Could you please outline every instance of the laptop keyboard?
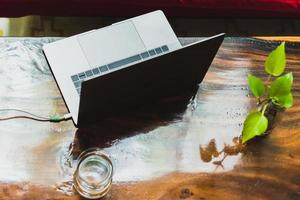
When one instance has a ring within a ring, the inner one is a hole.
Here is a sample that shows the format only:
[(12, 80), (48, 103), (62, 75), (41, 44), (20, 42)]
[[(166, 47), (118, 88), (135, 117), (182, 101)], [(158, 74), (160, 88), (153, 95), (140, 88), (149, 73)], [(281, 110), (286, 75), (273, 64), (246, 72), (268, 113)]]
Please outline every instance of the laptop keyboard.
[(71, 78), (74, 85), (78, 93), (79, 95), (80, 93), (81, 87), (81, 83), (88, 78), (93, 78), (98, 76), (104, 73), (117, 68), (139, 61), (149, 59), (156, 56), (169, 51), (169, 49), (167, 45), (162, 46), (133, 56), (110, 63), (109, 64), (94, 68), (90, 70), (76, 74), (72, 75)]

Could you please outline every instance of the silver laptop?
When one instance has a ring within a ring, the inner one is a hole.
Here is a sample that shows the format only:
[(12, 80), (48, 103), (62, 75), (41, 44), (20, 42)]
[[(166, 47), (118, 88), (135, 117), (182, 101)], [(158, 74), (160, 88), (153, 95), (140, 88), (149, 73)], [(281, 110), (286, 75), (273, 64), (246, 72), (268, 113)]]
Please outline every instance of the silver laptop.
[[(198, 50), (188, 46), (199, 46), (204, 47), (203, 44), (209, 43), (210, 46), (206, 47), (202, 52), (206, 54), (203, 61), (197, 59), (199, 65), (203, 64), (199, 77), (194, 79), (195, 84), (201, 82), (225, 35), (221, 34), (187, 46), (188, 47), (182, 47), (162, 11), (155, 11), (150, 13), (119, 22), (103, 28), (97, 29), (44, 45), (43, 50), (67, 106), (72, 116), (73, 121), (76, 125), (87, 124), (92, 119), (104, 117), (118, 110), (122, 110), (131, 104), (133, 99), (126, 97), (143, 98), (151, 99), (147, 94), (164, 87), (172, 87), (172, 85), (164, 83), (164, 79), (168, 79), (169, 74), (185, 74), (183, 73), (174, 71), (179, 63), (175, 60), (179, 58), (191, 61), (195, 64), (194, 58), (199, 56), (189, 52)], [(150, 81), (150, 85), (155, 83), (158, 87), (139, 88), (139, 86), (147, 84), (143, 81)], [(186, 71), (192, 74), (194, 69), (202, 67), (190, 66), (191, 70)], [(121, 105), (111, 108), (108, 106), (113, 104)], [(154, 98), (161, 97), (161, 95), (150, 95)], [(157, 74), (165, 75), (159, 78)], [(182, 67), (189, 68), (189, 66), (183, 66)], [(182, 50), (184, 54), (180, 53)]]

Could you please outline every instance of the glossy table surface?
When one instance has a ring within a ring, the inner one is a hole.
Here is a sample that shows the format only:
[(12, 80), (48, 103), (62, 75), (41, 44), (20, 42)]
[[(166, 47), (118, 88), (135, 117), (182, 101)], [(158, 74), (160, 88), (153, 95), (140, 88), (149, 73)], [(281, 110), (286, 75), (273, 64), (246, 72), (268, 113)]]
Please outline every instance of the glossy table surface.
[[(151, 199), (195, 199), (199, 200), (224, 199), (276, 199), (293, 200), (300, 199), (300, 82), (300, 43), (291, 41), (287, 42), (287, 71), (292, 71), (294, 75), (294, 107), (277, 114), (271, 134), (257, 139), (242, 148), (236, 142), (236, 137), (241, 134), (242, 124), (247, 113), (255, 108), (255, 100), (249, 93), (246, 81), (247, 74), (252, 73), (262, 78), (267, 78), (263, 66), (266, 56), (280, 42), (250, 38), (226, 38), (198, 90), (194, 101), (189, 101), (193, 94), (189, 93), (163, 100), (153, 107), (148, 107), (108, 119), (88, 129), (76, 129), (71, 121), (57, 123), (39, 122), (26, 119), (14, 119), (7, 121), (0, 121), (0, 199), (82, 199), (72, 188), (72, 175), (78, 154), (89, 147), (100, 147), (112, 157), (115, 169), (112, 189), (104, 199), (128, 199), (132, 200)], [(25, 110), (39, 115), (64, 114), (67, 110), (50, 70), (41, 51), (42, 44), (58, 38), (0, 38), (0, 95), (1, 109), (14, 108)], [(2, 111), (0, 118), (12, 116), (20, 113)], [(181, 43), (188, 43), (198, 38), (181, 38)]]

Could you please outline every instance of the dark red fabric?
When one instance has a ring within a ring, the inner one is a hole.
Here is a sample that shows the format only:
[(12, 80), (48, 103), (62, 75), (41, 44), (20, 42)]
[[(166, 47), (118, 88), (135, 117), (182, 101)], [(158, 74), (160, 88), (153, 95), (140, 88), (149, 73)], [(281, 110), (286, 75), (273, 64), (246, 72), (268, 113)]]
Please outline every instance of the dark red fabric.
[(300, 17), (300, 0), (146, 0), (64, 0), (0, 0), (0, 16), (5, 17), (15, 17), (27, 15), (38, 15), (61, 16), (125, 16), (127, 17), (137, 15), (159, 9), (164, 11), (166, 15), (171, 16), (196, 17), (279, 17)]

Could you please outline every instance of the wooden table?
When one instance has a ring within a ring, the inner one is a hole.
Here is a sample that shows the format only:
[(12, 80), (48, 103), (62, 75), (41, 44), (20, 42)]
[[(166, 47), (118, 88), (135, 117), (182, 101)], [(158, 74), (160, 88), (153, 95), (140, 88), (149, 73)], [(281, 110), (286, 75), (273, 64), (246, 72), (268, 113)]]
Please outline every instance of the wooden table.
[[(25, 119), (17, 119), (0, 122), (0, 199), (82, 199), (72, 188), (72, 174), (76, 157), (83, 149), (96, 146), (101, 147), (112, 156), (115, 168), (114, 183), (111, 191), (105, 199), (124, 199), (137, 200), (154, 199), (159, 200), (172, 199), (195, 199), (199, 200), (226, 199), (268, 199), (293, 200), (300, 199), (300, 89), (300, 43), (287, 41), (287, 71), (292, 71), (294, 75), (294, 106), (283, 113), (277, 115), (276, 122), (270, 135), (257, 139), (235, 155), (228, 155), (222, 163), (216, 162), (223, 158), (223, 153), (212, 160), (202, 151), (210, 141), (212, 151), (214, 138), (218, 152), (222, 150), (225, 144), (233, 145), (233, 139), (241, 134), (242, 123), (248, 111), (255, 108), (255, 101), (249, 94), (246, 82), (247, 73), (252, 73), (262, 78), (266, 78), (263, 67), (266, 56), (279, 42), (249, 38), (226, 38), (198, 91), (194, 103), (188, 104), (191, 96), (187, 95), (166, 99), (154, 108), (147, 108), (125, 115), (112, 118), (89, 129), (77, 130), (71, 121), (59, 123), (38, 122)], [(0, 38), (0, 76), (1, 108), (17, 108), (46, 116), (55, 113), (64, 114), (67, 110), (41, 51), (41, 44), (55, 40), (55, 38)], [(196, 40), (196, 38), (183, 38), (181, 42), (186, 43)], [(2, 112), (1, 117), (12, 115), (17, 113)]]

